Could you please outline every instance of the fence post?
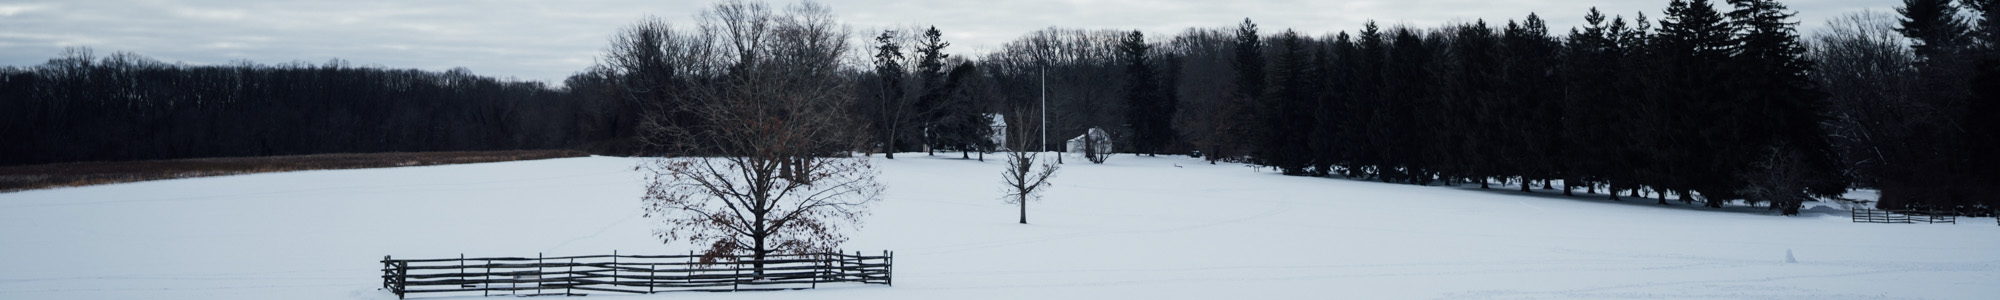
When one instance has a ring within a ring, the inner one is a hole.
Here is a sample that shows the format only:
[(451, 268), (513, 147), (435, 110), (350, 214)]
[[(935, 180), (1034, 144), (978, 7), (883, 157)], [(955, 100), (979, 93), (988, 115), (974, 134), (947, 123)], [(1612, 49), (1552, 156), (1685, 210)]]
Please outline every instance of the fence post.
[(458, 273), (458, 277), (461, 283), (461, 287), (464, 287), (466, 279), (465, 264), (465, 257), (463, 253), (461, 253), (458, 259), (460, 269)]
[(569, 296), (574, 295), (571, 288), (578, 284), (574, 272), (575, 262), (575, 258), (570, 258), (567, 264), (567, 269), (564, 278), (568, 284), (565, 284), (565, 296)]
[(733, 276), (731, 277), (732, 287), (732, 292), (738, 291), (741, 278), (741, 261), (737, 260), (731, 264)]
[(885, 250), (885, 284), (888, 285), (893, 286), (893, 252)]
[(658, 259), (654, 263), (648, 264), (649, 270), (647, 280), (648, 290), (648, 294), (655, 293), (655, 289), (657, 277), (656, 272), (657, 274)]
[(491, 269), (492, 265), (491, 260), (484, 260), (483, 263), (484, 270), (483, 275), (483, 279), (481, 283), (482, 297), (490, 296), (491, 275), (492, 275)]
[(408, 261), (398, 261), (396, 289), (399, 299), (403, 299), (407, 284), (407, 279)]
[(613, 274), (612, 279), (613, 288), (618, 287), (619, 266), (618, 251), (614, 250), (612, 258), (613, 261), (611, 265)]
[(383, 288), (389, 290), (398, 296), (398, 299), (402, 299), (405, 293), (404, 290), (405, 285), (401, 282), (401, 276), (397, 274), (402, 274), (402, 270), (406, 268), (400, 268), (397, 262), (393, 260), (391, 256), (385, 255), (382, 262), (383, 264)]
[(535, 283), (537, 289), (536, 294), (543, 294), (542, 285), (545, 281), (545, 280), (542, 276), (544, 272), (543, 267), (543, 260), (544, 254), (539, 252), (538, 253), (537, 261), (535, 265), (536, 266)]

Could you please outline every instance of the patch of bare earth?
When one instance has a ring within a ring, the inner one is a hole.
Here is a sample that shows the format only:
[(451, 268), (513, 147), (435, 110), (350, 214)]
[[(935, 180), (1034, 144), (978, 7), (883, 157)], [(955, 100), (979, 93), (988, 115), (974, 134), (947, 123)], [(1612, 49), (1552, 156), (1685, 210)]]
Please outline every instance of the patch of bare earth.
[(212, 158), (114, 162), (90, 162), (11, 166), (0, 166), (0, 193), (36, 189), (55, 188), (183, 178), (291, 171), (374, 168), (516, 161), (589, 156), (584, 152), (572, 150), (515, 150), (505, 151), (353, 153), (282, 156)]

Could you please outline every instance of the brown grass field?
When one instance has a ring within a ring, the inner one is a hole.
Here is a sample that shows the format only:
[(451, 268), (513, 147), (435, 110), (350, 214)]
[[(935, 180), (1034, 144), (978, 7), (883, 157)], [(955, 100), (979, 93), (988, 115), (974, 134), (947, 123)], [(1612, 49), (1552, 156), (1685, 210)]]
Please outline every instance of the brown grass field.
[(516, 150), (512, 151), (411, 152), (300, 155), (290, 156), (208, 158), (117, 162), (89, 162), (12, 166), (0, 166), (0, 193), (60, 187), (70, 187), (170, 179), (290, 171), (373, 168), (477, 163), (544, 159), (589, 156), (584, 152), (573, 150)]

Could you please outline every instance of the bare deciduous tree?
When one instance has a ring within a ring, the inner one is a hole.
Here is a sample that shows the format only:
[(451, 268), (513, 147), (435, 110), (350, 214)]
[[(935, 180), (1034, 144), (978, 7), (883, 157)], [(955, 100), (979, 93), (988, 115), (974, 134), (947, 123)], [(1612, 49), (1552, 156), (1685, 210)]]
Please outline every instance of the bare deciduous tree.
[(1058, 164), (1038, 160), (1038, 149), (1029, 149), (1039, 142), (1032, 139), (1032, 134), (1039, 131), (1039, 125), (1030, 122), (1029, 110), (1017, 109), (1009, 118), (1008, 124), (1021, 124), (1019, 125), (1010, 125), (1010, 135), (1006, 140), (1010, 145), (1006, 160), (1007, 169), (1003, 174), (1003, 181), (1006, 185), (1006, 201), (1011, 204), (1018, 204), (1020, 209), (1019, 224), (1026, 224), (1026, 212), (1027, 202), (1032, 199), (1039, 199), (1040, 192), (1051, 183), (1047, 180), (1052, 177), (1058, 169)]
[(649, 130), (648, 134), (673, 143), (659, 145), (678, 149), (668, 153), (701, 153), (705, 156), (661, 157), (640, 166), (652, 174), (644, 200), (649, 217), (661, 218), (664, 226), (655, 232), (666, 242), (686, 242), (705, 248), (703, 263), (746, 253), (754, 258), (757, 275), (763, 272), (762, 260), (770, 254), (792, 254), (835, 250), (845, 239), (841, 230), (858, 225), (869, 204), (879, 200), (883, 190), (869, 161), (850, 154), (860, 144), (846, 110), (854, 99), (847, 81), (839, 77), (842, 56), (847, 49), (847, 30), (836, 23), (827, 7), (811, 2), (797, 4), (778, 14), (759, 2), (724, 1), (703, 14), (697, 34), (713, 35), (714, 58), (703, 60), (717, 63), (712, 81), (689, 87), (686, 104), (708, 127)]

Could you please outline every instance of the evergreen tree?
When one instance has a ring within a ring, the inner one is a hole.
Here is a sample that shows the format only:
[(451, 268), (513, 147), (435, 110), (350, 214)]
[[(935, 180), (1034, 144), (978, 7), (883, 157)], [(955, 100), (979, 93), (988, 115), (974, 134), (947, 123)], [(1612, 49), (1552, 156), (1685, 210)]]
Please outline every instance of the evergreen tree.
[[(1236, 31), (1234, 46), (1235, 58), (1232, 64), (1235, 70), (1235, 88), (1229, 105), (1234, 106), (1234, 114), (1222, 123), (1229, 127), (1222, 131), (1237, 143), (1245, 143), (1251, 141), (1254, 128), (1259, 125), (1254, 122), (1255, 108), (1265, 89), (1265, 62), (1261, 38), (1254, 23), (1246, 18)], [(1211, 163), (1223, 156), (1241, 156), (1245, 153), (1222, 153), (1218, 147), (1210, 159)]]
[(1482, 188), (1487, 187), (1487, 178), (1499, 177), (1505, 174), (1520, 174), (1517, 159), (1509, 158), (1505, 150), (1511, 148), (1513, 140), (1504, 138), (1510, 133), (1508, 127), (1518, 125), (1510, 120), (1524, 119), (1521, 113), (1511, 112), (1519, 107), (1502, 103), (1502, 78), (1500, 38), (1482, 19), (1474, 23), (1461, 25), (1455, 30), (1449, 53), (1453, 58), (1449, 102), (1444, 105), (1451, 117), (1443, 121), (1449, 122), (1451, 132), (1443, 136), (1447, 141), (1456, 140), (1460, 144), (1451, 156), (1457, 157), (1455, 177), (1478, 180)]
[(1730, 153), (1746, 163), (1763, 161), (1737, 176), (1746, 178), (1744, 193), (1752, 203), (1767, 202), (1787, 215), (1796, 215), (1802, 203), (1810, 196), (1833, 197), (1844, 193), (1847, 186), (1822, 128), (1823, 95), (1814, 90), (1807, 76), (1810, 64), (1804, 57), (1805, 49), (1795, 31), (1796, 23), (1787, 21), (1794, 15), (1784, 5), (1772, 0), (1729, 0), (1736, 9), (1728, 14), (1737, 34), (1738, 50), (1732, 64), (1733, 113), (1723, 119), (1736, 123), (1731, 128), (1740, 133), (1732, 147), (1743, 151)]
[(1311, 164), (1310, 146), (1306, 140), (1311, 134), (1314, 122), (1311, 114), (1317, 79), (1311, 68), (1312, 60), (1308, 41), (1293, 31), (1288, 30), (1275, 36), (1276, 56), (1270, 72), (1271, 83), (1269, 92), (1259, 99), (1256, 120), (1257, 127), (1253, 129), (1253, 154), (1257, 163), (1277, 168), (1287, 175), (1305, 175)]
[(1142, 33), (1135, 30), (1126, 35), (1119, 44), (1119, 51), (1126, 64), (1126, 83), (1125, 87), (1126, 105), (1126, 119), (1131, 133), (1130, 148), (1134, 153), (1152, 155), (1157, 154), (1173, 137), (1172, 123), (1173, 105), (1162, 88), (1154, 66), (1150, 63), (1149, 54), (1150, 47), (1145, 41)]
[(876, 37), (877, 46), (874, 57), (875, 75), (880, 83), (876, 104), (871, 115), (870, 127), (876, 131), (877, 146), (881, 148), (888, 159), (894, 159), (894, 155), (898, 150), (897, 138), (902, 132), (909, 110), (905, 104), (903, 80), (907, 73), (901, 62), (903, 58), (900, 45), (895, 43), (895, 31), (885, 31)]
[[(1631, 28), (1621, 16), (1608, 19), (1594, 7), (1586, 16), (1587, 27), (1569, 32), (1567, 61), (1564, 67), (1568, 92), (1558, 113), (1561, 117), (1558, 124), (1562, 154), (1558, 170), (1564, 174), (1564, 194), (1572, 194), (1575, 186), (1583, 186), (1586, 192), (1594, 192), (1598, 185), (1608, 184), (1613, 191), (1608, 193), (1611, 200), (1620, 200), (1615, 190), (1632, 188), (1643, 177), (1639, 174), (1654, 171), (1661, 158), (1642, 155), (1639, 151), (1651, 135), (1662, 134), (1665, 130), (1653, 124), (1667, 124), (1668, 115), (1650, 113), (1646, 107), (1655, 100), (1656, 93), (1633, 86), (1635, 82), (1656, 82), (1660, 80), (1642, 79), (1651, 68), (1644, 66), (1647, 56), (1641, 54), (1646, 47), (1644, 29)], [(1680, 148), (1668, 149), (1654, 149), (1663, 154), (1679, 154)]]
[[(1992, 155), (2000, 152), (2000, 119), (1993, 118), (2000, 115), (2000, 58), (1990, 56), (1979, 63), (1971, 84), (1973, 88), (1971, 100), (1965, 115), (1970, 116), (1983, 116), (1967, 119), (1966, 126), (1967, 153), (1971, 154), (1966, 169), (1973, 171), (1964, 182), (1969, 192), (1963, 194), (1968, 198), (1956, 203), (1962, 209), (1969, 207), (1984, 207), (1990, 209), (2000, 206), (2000, 155)], [(2000, 54), (1988, 53), (1988, 55), (2000, 56)]]
[(991, 116), (987, 114), (990, 103), (988, 89), (979, 68), (971, 62), (964, 62), (950, 70), (945, 83), (951, 93), (941, 103), (936, 114), (939, 116), (932, 131), (940, 148), (960, 151), (962, 158), (970, 159), (970, 153), (978, 152), (982, 162), (984, 153), (992, 150), (995, 146), (991, 138), (993, 134)]
[(941, 32), (933, 25), (923, 33), (918, 42), (916, 51), (919, 58), (915, 72), (919, 80), (921, 94), (915, 104), (916, 113), (915, 117), (924, 135), (927, 152), (934, 156), (936, 149), (944, 146), (936, 131), (940, 121), (945, 115), (942, 106), (952, 92), (951, 87), (946, 81), (945, 59), (950, 56), (943, 53), (943, 49), (951, 45), (941, 39)]
[(1511, 129), (1503, 134), (1504, 144), (1501, 156), (1514, 159), (1511, 172), (1520, 176), (1523, 188), (1527, 188), (1530, 179), (1541, 179), (1545, 182), (1560, 175), (1558, 166), (1563, 148), (1561, 144), (1562, 91), (1557, 56), (1562, 47), (1549, 33), (1544, 21), (1534, 14), (1530, 14), (1520, 23), (1510, 21), (1502, 34), (1502, 63), (1504, 86), (1501, 90), (1502, 108), (1501, 128)]
[(1352, 37), (1344, 30), (1333, 37), (1332, 41), (1321, 47), (1315, 64), (1320, 78), (1321, 86), (1313, 116), (1315, 121), (1309, 141), (1312, 156), (1314, 175), (1319, 176), (1331, 175), (1334, 168), (1339, 167), (1351, 172), (1354, 168), (1348, 151), (1353, 141), (1347, 124), (1352, 117), (1349, 111), (1352, 101), (1358, 51)]
[[(1656, 97), (1643, 104), (1642, 111), (1659, 114), (1644, 117), (1662, 119), (1650, 128), (1658, 133), (1646, 134), (1640, 147), (1651, 152), (1654, 178), (1662, 180), (1659, 184), (1680, 187), (1698, 192), (1706, 198), (1710, 207), (1718, 207), (1724, 199), (1731, 199), (1736, 189), (1731, 175), (1743, 161), (1716, 156), (1728, 153), (1716, 149), (1744, 142), (1728, 134), (1730, 123), (1712, 120), (1730, 115), (1726, 102), (1730, 92), (1725, 87), (1727, 75), (1724, 68), (1733, 49), (1731, 30), (1707, 0), (1675, 0), (1669, 4), (1661, 24), (1654, 55), (1660, 60), (1653, 70), (1658, 87), (1648, 91), (1648, 96)], [(1625, 189), (1614, 185), (1613, 190)]]
[(1426, 162), (1436, 133), (1429, 123), (1425, 125), (1419, 114), (1421, 109), (1431, 109), (1424, 105), (1432, 101), (1431, 87), (1434, 73), (1425, 68), (1433, 61), (1433, 53), (1427, 46), (1422, 35), (1415, 30), (1404, 27), (1392, 28), (1385, 62), (1382, 68), (1382, 90), (1375, 107), (1376, 115), (1374, 123), (1377, 129), (1370, 138), (1379, 141), (1384, 163), (1379, 167), (1385, 175), (1385, 180), (1429, 185), (1432, 166)]
[(1353, 67), (1346, 90), (1348, 115), (1342, 119), (1343, 136), (1347, 137), (1345, 152), (1349, 158), (1348, 177), (1388, 180), (1383, 174), (1382, 165), (1386, 164), (1383, 147), (1387, 140), (1381, 137), (1384, 127), (1380, 125), (1383, 117), (1382, 113), (1383, 68), (1386, 63), (1387, 46), (1383, 34), (1372, 20), (1365, 23), (1356, 44), (1355, 54), (1346, 64)]
[(1895, 10), (1903, 16), (1898, 31), (1916, 42), (1911, 46), (1918, 56), (1926, 58), (1951, 54), (1961, 46), (1968, 29), (1964, 21), (1959, 18), (1959, 8), (1952, 4), (1950, 0), (1904, 0), (1904, 5)]
[(2000, 0), (1960, 0), (1965, 8), (1972, 10), (1974, 16), (1971, 20), (1972, 35), (1981, 45), (1980, 49), (1984, 50), (1986, 55), (2000, 55), (2000, 39)]
[[(1907, 105), (1937, 112), (1924, 114), (1914, 125), (1918, 127), (1896, 141), (1918, 146), (1905, 153), (1896, 153), (1906, 158), (1895, 165), (1885, 166), (1878, 183), (1882, 193), (1878, 207), (1918, 209), (1969, 209), (1992, 192), (1975, 174), (1984, 171), (1972, 169), (1973, 161), (1988, 154), (1976, 151), (1976, 134), (1967, 125), (1992, 116), (1971, 114), (1975, 109), (1974, 81), (1979, 57), (1984, 55), (1976, 50), (1977, 39), (1969, 39), (1972, 30), (1960, 16), (1959, 7), (1946, 0), (1907, 0), (1897, 10), (1901, 17), (1896, 31), (1913, 42), (1912, 51), (1916, 57), (1914, 86)], [(1981, 4), (1967, 5), (1972, 9), (1989, 10), (1982, 0)]]
[(1965, 116), (1988, 116), (1971, 118), (1967, 123), (1969, 153), (1986, 153), (1982, 155), (1972, 155), (1968, 169), (1979, 171), (1970, 182), (1985, 183), (1984, 187), (1973, 187), (1976, 192), (1967, 194), (1977, 198), (1966, 202), (1991, 208), (2000, 206), (2000, 155), (1991, 155), (1991, 153), (2000, 153), (2000, 121), (1990, 116), (2000, 116), (2000, 0), (1962, 0), (1966, 7), (1977, 12), (1975, 35), (1981, 39), (1980, 57), (1974, 72), (1970, 102)]

